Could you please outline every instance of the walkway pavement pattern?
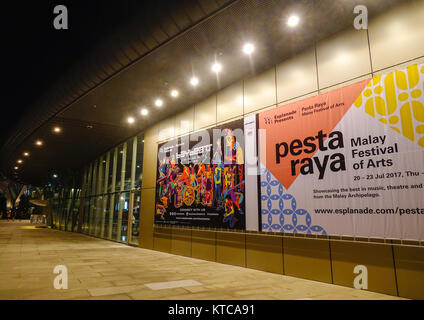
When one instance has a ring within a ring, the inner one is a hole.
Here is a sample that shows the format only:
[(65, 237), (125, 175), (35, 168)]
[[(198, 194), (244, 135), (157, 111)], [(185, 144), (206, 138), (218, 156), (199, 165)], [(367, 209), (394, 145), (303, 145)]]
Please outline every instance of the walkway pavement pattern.
[[(151, 300), (162, 299), (202, 299), (225, 300), (238, 299), (242, 300), (259, 299), (399, 299), (391, 296), (348, 288), (249, 269), (200, 260), (132, 247), (75, 233), (64, 232), (48, 229), (41, 229), (24, 223), (1, 221), (0, 226), (0, 300), (39, 299), (45, 300), (60, 299), (143, 299)], [(57, 275), (52, 272), (57, 265), (65, 265), (68, 270), (68, 290), (57, 290), (53, 288), (54, 279)]]

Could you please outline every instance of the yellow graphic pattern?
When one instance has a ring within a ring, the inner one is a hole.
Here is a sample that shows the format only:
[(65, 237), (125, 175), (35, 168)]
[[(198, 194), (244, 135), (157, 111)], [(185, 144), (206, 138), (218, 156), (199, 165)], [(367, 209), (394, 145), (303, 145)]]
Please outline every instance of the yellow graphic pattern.
[(357, 99), (354, 104), (357, 108), (361, 108), (369, 115), (388, 126), (395, 131), (424, 148), (424, 64), (412, 65), (404, 69), (395, 71), (384, 75), (375, 76)]

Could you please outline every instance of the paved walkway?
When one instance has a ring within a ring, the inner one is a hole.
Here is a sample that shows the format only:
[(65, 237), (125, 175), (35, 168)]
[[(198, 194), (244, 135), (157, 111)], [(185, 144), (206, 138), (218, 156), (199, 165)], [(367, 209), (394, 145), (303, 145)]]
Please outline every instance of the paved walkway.
[[(322, 283), (195, 259), (127, 246), (78, 234), (38, 228), (25, 223), (0, 221), (0, 299), (160, 299), (217, 299), (221, 300), (234, 299), (246, 300), (251, 299), (399, 299), (395, 297)], [(57, 275), (52, 272), (56, 265), (66, 265), (69, 275), (68, 290), (56, 290), (53, 286), (54, 279)]]

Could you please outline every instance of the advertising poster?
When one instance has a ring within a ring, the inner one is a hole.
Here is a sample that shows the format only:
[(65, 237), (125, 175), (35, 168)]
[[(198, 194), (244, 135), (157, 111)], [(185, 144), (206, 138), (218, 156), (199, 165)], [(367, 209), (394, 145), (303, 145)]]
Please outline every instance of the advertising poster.
[(424, 65), (414, 65), (310, 98), (274, 109), (259, 114), (258, 125), (265, 133), (266, 139), (260, 141), (261, 175), (260, 179), (262, 231), (395, 239), (424, 240)]
[(195, 133), (158, 145), (158, 167), (156, 183), (156, 195), (155, 224), (208, 227), (213, 228), (245, 229), (245, 195), (243, 119)]

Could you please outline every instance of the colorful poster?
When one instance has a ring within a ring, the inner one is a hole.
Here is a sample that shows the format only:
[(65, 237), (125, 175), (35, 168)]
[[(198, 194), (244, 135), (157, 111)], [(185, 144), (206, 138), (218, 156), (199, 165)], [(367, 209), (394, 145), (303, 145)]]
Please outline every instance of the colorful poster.
[(158, 164), (156, 193), (155, 224), (194, 226), (217, 228), (245, 229), (245, 196), (243, 120), (238, 120), (227, 124), (195, 133), (158, 145)]
[(405, 68), (291, 104), (260, 113), (258, 121), (266, 139), (260, 139), (260, 151), (261, 171), (260, 186), (262, 231), (397, 239), (424, 240), (424, 65), (414, 65)]

